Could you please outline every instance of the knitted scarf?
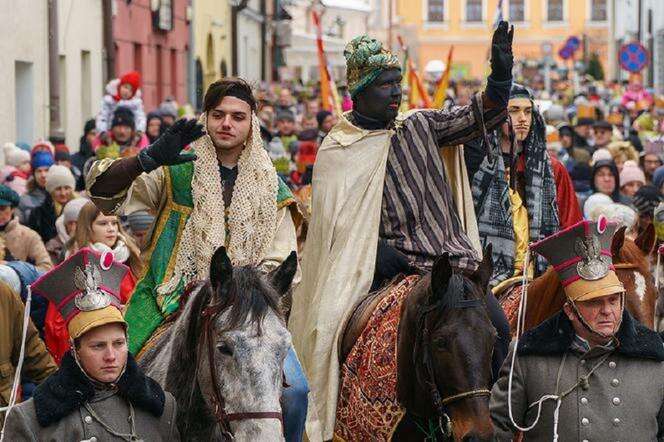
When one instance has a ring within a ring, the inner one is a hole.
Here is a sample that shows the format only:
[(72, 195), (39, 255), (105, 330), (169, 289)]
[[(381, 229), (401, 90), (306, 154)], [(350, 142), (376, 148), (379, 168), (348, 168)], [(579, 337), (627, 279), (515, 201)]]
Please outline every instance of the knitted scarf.
[[(478, 229), (483, 245), (492, 244), (494, 273), (490, 282), (491, 287), (514, 275), (515, 242), (511, 204), (505, 166), (498, 141), (500, 136), (495, 133), (491, 135), (490, 145), (485, 148), (494, 150), (493, 162), (487, 154), (472, 181), (472, 191), (478, 222)], [(525, 155), (525, 205), (528, 213), (529, 225), (529, 241), (534, 242), (550, 235), (559, 230), (559, 221), (556, 205), (556, 185), (550, 159), (546, 150), (545, 133), (545, 124), (538, 110), (533, 110), (532, 129), (522, 144)], [(539, 256), (535, 262), (536, 273), (543, 272), (548, 264)]]
[[(226, 213), (221, 177), (215, 148), (208, 133), (191, 144), (198, 157), (194, 164), (192, 184), (192, 195), (194, 206), (184, 228), (178, 246), (175, 266), (171, 278), (158, 287), (158, 293), (163, 294), (173, 293), (181, 283), (185, 285), (191, 282), (208, 278), (210, 262), (214, 252), (219, 246), (226, 246), (228, 255), (234, 265), (258, 265), (266, 254), (276, 233), (278, 179), (273, 165), (263, 145), (260, 135), (260, 125), (256, 116), (252, 114), (251, 131), (238, 162), (238, 175), (233, 190), (232, 201)], [(200, 118), (201, 124), (207, 129), (205, 113)]]

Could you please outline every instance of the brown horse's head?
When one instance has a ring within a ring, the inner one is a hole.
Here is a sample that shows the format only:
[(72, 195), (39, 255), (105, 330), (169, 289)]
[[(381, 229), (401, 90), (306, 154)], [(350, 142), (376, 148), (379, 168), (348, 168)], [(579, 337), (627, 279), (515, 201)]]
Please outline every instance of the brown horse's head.
[[(614, 235), (611, 248), (612, 258), (617, 276), (625, 288), (625, 307), (636, 319), (649, 328), (653, 328), (655, 301), (657, 296), (648, 258), (655, 245), (655, 237), (654, 228), (651, 224), (633, 242), (625, 237), (625, 227), (618, 229)], [(563, 288), (557, 273), (550, 267), (544, 274), (532, 281), (528, 288), (528, 298), (525, 322), (525, 330), (535, 327), (561, 309), (566, 300)], [(511, 330), (515, 332), (516, 317), (510, 321)]]
[(399, 400), (410, 414), (424, 420), (434, 419), (444, 412), (450, 416), (455, 440), (491, 440), (493, 433), (488, 407), (488, 390), (491, 380), (491, 359), (496, 332), (490, 321), (485, 305), (489, 278), (492, 272), (490, 247), (484, 254), (484, 260), (473, 274), (466, 275), (452, 268), (447, 255), (443, 255), (435, 264), (430, 275), (423, 278), (406, 300), (399, 329), (397, 358), (398, 372), (397, 392)]

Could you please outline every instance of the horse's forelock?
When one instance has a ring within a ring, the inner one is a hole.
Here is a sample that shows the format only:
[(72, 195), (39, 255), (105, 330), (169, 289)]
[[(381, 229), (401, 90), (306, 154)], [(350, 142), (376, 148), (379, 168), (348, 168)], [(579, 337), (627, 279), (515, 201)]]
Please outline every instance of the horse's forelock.
[(274, 288), (270, 285), (265, 276), (257, 269), (249, 267), (236, 267), (234, 271), (234, 282), (228, 294), (228, 299), (223, 303), (229, 308), (224, 318), (223, 330), (231, 330), (241, 328), (247, 322), (256, 327), (257, 333), (261, 334), (261, 325), (267, 313), (271, 310), (281, 319), (283, 319), (280, 311), (279, 296)]

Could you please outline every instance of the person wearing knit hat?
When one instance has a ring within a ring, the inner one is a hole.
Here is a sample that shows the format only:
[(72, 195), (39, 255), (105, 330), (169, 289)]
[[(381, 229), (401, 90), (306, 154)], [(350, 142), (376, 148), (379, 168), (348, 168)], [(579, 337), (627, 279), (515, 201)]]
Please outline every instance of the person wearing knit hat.
[(614, 203), (610, 196), (599, 192), (593, 194), (586, 199), (584, 203), (583, 210), (585, 219), (591, 219), (591, 215), (594, 209), (599, 206), (611, 204)]
[(127, 220), (129, 227), (130, 233), (138, 245), (142, 248), (146, 246), (146, 239), (153, 224), (154, 224), (155, 216), (144, 210), (143, 210), (133, 212), (127, 216)]
[(608, 149), (604, 148), (600, 148), (593, 152), (590, 164), (592, 167), (597, 161), (604, 160), (613, 160), (613, 157), (611, 153)]
[[(664, 348), (660, 335), (637, 320), (626, 307), (626, 288), (616, 274), (616, 264), (612, 258), (612, 244), (623, 239), (623, 233), (614, 234), (618, 226), (601, 216), (597, 221), (584, 221), (531, 245), (530, 249), (545, 258), (557, 276), (555, 282), (563, 286), (564, 296), (560, 310), (537, 326), (516, 337), (500, 377), (493, 386), (489, 406), (496, 440), (503, 441), (515, 440), (519, 433), (518, 427), (527, 427), (523, 432), (524, 440), (611, 440), (656, 441), (664, 428)], [(555, 299), (543, 297), (546, 289), (534, 294), (524, 291), (524, 296), (536, 296), (537, 301), (526, 299), (522, 302), (552, 303)]]
[(633, 204), (638, 211), (639, 217), (638, 230), (643, 231), (647, 226), (653, 222), (655, 208), (664, 200), (660, 191), (653, 185), (645, 185), (637, 191), (633, 198)]
[(659, 139), (657, 140), (647, 140), (644, 144), (644, 149), (640, 156), (640, 163), (646, 176), (647, 181), (651, 182), (653, 174), (656, 169), (664, 164), (664, 140)]
[(18, 218), (15, 216), (16, 208), (20, 203), (19, 196), (15, 191), (4, 185), (0, 185), (0, 231), (4, 240), (4, 245), (6, 257), (2, 259), (21, 261), (28, 263), (32, 263), (39, 271), (45, 271), (52, 268), (52, 263), (41, 239), (37, 232), (20, 223)]
[(72, 347), (65, 355), (57, 371), (37, 387), (34, 396), (8, 412), (4, 431), (8, 440), (71, 440), (74, 433), (77, 439), (98, 440), (180, 440), (176, 422), (177, 406), (173, 396), (163, 390), (157, 382), (143, 373), (127, 348), (127, 326), (122, 313), (121, 286), (128, 272), (127, 267), (114, 261), (112, 253), (97, 253), (86, 247), (32, 284), (33, 293), (46, 297), (57, 308), (66, 325)]
[(37, 207), (43, 204), (48, 193), (45, 188), (46, 180), (46, 175), (49, 169), (54, 163), (54, 156), (53, 152), (47, 145), (43, 143), (34, 147), (31, 154), (32, 176), (27, 184), (27, 193), (21, 196), (21, 201), (19, 205), (19, 217), (22, 223), (27, 223), (32, 211)]
[(98, 137), (100, 143), (96, 143), (96, 155), (97, 159), (123, 157), (136, 155), (142, 148), (146, 147), (148, 143), (148, 139), (145, 135), (136, 131), (136, 123), (134, 113), (128, 107), (120, 106), (114, 112), (110, 132), (101, 133)]
[(629, 198), (633, 197), (640, 187), (646, 184), (646, 180), (644, 172), (639, 168), (636, 162), (630, 160), (625, 162), (619, 176), (620, 188), (621, 193)]
[(57, 219), (55, 224), (57, 235), (48, 241), (45, 246), (51, 258), (52, 262), (56, 265), (64, 260), (66, 250), (65, 246), (75, 231), (79, 214), (84, 205), (91, 201), (86, 198), (79, 197), (71, 200), (65, 204), (61, 214)]
[(652, 183), (661, 193), (663, 191), (664, 183), (664, 166), (661, 166), (657, 168), (653, 174)]
[(27, 193), (27, 183), (30, 177), (31, 168), (30, 159), (30, 153), (13, 145), (9, 148), (5, 147), (5, 153), (6, 165), (1, 172), (1, 183), (6, 185), (16, 191), (20, 195)]
[(28, 220), (27, 225), (41, 235), (42, 240), (46, 243), (57, 235), (56, 220), (61, 213), (64, 206), (72, 199), (76, 196), (74, 192), (75, 186), (75, 179), (69, 168), (59, 165), (54, 165), (48, 171), (46, 178), (46, 189), (48, 194), (43, 203), (32, 211)]
[(158, 111), (161, 117), (164, 126), (164, 130), (170, 127), (174, 124), (178, 117), (177, 107), (177, 103), (171, 98), (163, 101), (159, 106)]
[(113, 117), (117, 108), (122, 107), (129, 109), (133, 115), (135, 122), (135, 129), (139, 132), (145, 132), (146, 124), (146, 119), (140, 91), (140, 75), (136, 72), (130, 72), (117, 79), (111, 80), (106, 87), (107, 94), (103, 97), (100, 111), (96, 119), (96, 130), (100, 133), (106, 132), (110, 130)]

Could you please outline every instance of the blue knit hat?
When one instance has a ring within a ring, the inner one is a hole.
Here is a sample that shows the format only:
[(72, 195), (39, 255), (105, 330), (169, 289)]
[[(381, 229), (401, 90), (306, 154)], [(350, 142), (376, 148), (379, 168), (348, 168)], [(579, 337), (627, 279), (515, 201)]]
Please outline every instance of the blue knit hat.
[(48, 151), (38, 151), (32, 154), (31, 166), (34, 170), (41, 167), (51, 167), (54, 163), (54, 158), (52, 153)]

